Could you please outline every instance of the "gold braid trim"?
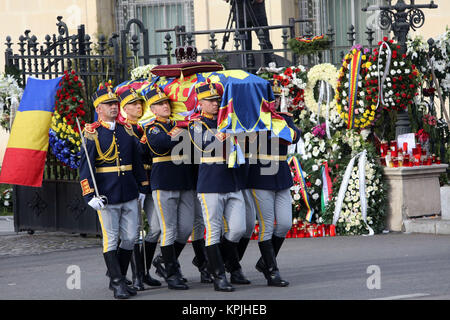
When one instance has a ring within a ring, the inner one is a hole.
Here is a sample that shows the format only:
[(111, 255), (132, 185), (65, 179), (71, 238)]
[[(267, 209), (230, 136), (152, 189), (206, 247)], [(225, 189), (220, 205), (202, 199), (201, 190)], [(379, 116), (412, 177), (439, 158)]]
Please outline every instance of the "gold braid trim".
[[(202, 152), (205, 153), (210, 153), (215, 149), (213, 148), (209, 149), (211, 150), (204, 150), (195, 143), (192, 137), (190, 130), (188, 130), (190, 140), (194, 146), (196, 148)], [(205, 125), (208, 131), (210, 131), (214, 136), (214, 132), (209, 128), (207, 124), (199, 120), (194, 120), (200, 122), (201, 125)], [(194, 124), (195, 126), (195, 121)], [(202, 139), (203, 141), (203, 136)], [(188, 126), (189, 128), (189, 125)]]
[(99, 142), (98, 137), (94, 139), (96, 146), (98, 156), (95, 161), (99, 161), (99, 164), (106, 163), (111, 163), (115, 160), (118, 159), (118, 149), (115, 141), (115, 137), (113, 136), (112, 142), (110, 146), (106, 152), (104, 152), (101, 150)]
[[(169, 150), (165, 153), (161, 154), (156, 152), (150, 145), (147, 138), (146, 140), (145, 138), (145, 142), (144, 142), (141, 140), (142, 143), (146, 143), (149, 148), (155, 155), (160, 156), (164, 156), (168, 154), (172, 150)], [(160, 127), (168, 134), (168, 132), (164, 126), (158, 123), (154, 123), (154, 125), (158, 125)], [(153, 128), (149, 128), (150, 132)]]

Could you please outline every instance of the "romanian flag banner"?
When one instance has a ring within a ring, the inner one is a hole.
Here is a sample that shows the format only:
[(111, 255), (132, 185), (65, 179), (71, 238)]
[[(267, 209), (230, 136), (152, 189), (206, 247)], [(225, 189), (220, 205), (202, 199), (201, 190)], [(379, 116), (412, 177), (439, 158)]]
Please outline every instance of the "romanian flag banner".
[[(171, 102), (172, 108), (171, 120), (176, 120), (179, 126), (184, 124), (187, 125), (187, 122), (195, 116), (199, 114), (197, 109), (198, 103), (195, 91), (195, 85), (197, 82), (197, 74), (194, 74), (183, 78), (175, 78), (157, 77), (150, 83), (143, 85), (139, 92), (144, 95), (153, 89), (154, 84), (157, 84), (169, 98)], [(154, 114), (151, 112), (150, 108), (144, 108), (142, 116), (138, 122), (144, 126), (155, 118)]]
[[(161, 88), (170, 99), (172, 106), (171, 120), (177, 121), (180, 126), (199, 115), (198, 101), (194, 86), (199, 82), (206, 82), (209, 78), (212, 83), (221, 83), (224, 89), (218, 116), (218, 131), (234, 134), (242, 132), (271, 131), (273, 136), (292, 142), (295, 132), (289, 128), (283, 117), (277, 114), (274, 109), (274, 96), (269, 82), (257, 76), (241, 70), (221, 71), (195, 74), (181, 78), (156, 77), (152, 82), (141, 87), (141, 94), (144, 95), (151, 90), (155, 83)], [(143, 117), (138, 121), (143, 125), (155, 118), (149, 109), (144, 111)]]
[(241, 70), (229, 70), (215, 72), (198, 74), (198, 81), (204, 82), (208, 78), (213, 82), (219, 82), (224, 86), (224, 91), (218, 117), (218, 127), (219, 131), (234, 134), (242, 132), (271, 131), (272, 135), (290, 142), (293, 142), (294, 131), (289, 128), (283, 117), (275, 112), (275, 99), (269, 82), (257, 76)]
[(42, 183), (44, 167), (49, 143), (49, 130), (51, 125), (51, 121), (55, 106), (55, 100), (56, 92), (62, 77), (49, 80), (44, 80), (33, 78), (29, 78), (12, 127), (10, 136), (4, 158), (2, 169), (0, 175), (0, 183), (12, 184), (36, 187), (41, 187)]
[(358, 92), (358, 78), (362, 62), (362, 57), (363, 53), (359, 50), (353, 57), (350, 63), (349, 69), (350, 74), (348, 94), (349, 100), (348, 122), (347, 129), (354, 129), (354, 117)]
[(300, 192), (303, 198), (305, 205), (307, 209), (306, 220), (309, 222), (311, 222), (314, 211), (311, 207), (309, 199), (308, 194), (306, 183), (303, 171), (300, 163), (297, 157), (293, 156), (288, 159), (288, 163), (294, 173), (294, 181), (295, 181), (299, 184), (300, 188)]

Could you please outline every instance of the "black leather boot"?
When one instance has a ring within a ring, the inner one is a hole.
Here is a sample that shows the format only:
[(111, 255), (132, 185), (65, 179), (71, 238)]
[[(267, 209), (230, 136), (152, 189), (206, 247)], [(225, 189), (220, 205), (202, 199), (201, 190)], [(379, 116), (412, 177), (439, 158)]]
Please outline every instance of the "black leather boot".
[(155, 258), (152, 263), (155, 268), (155, 273), (159, 276), (165, 280), (167, 279), (167, 274), (164, 265), (164, 260), (162, 256), (162, 254), (158, 254)]
[[(274, 234), (272, 237), (272, 242), (273, 248), (275, 255), (276, 258), (282, 245), (285, 239), (285, 238), (275, 236)], [(267, 272), (265, 264), (263, 258), (261, 257), (258, 261), (255, 267), (258, 271), (264, 273), (264, 274), (267, 280)]]
[(130, 261), (132, 273), (132, 287), (138, 291), (144, 291), (145, 289), (143, 281), (144, 275), (144, 266), (143, 257), (141, 254), (140, 245), (135, 243), (133, 252), (131, 256), (131, 261)]
[(181, 290), (185, 290), (189, 288), (184, 282), (181, 278), (179, 273), (174, 246), (174, 245), (167, 246), (161, 247), (161, 251), (165, 266), (166, 276), (167, 274), (166, 280), (169, 289)]
[(106, 266), (107, 266), (108, 272), (110, 279), (109, 287), (114, 293), (114, 298), (119, 299), (129, 299), (130, 295), (127, 289), (127, 286), (123, 278), (120, 267), (118, 259), (116, 250), (112, 250), (107, 252), (103, 254)]
[(226, 277), (224, 264), (223, 262), (221, 253), (218, 244), (214, 244), (216, 245), (207, 246), (206, 251), (208, 259), (208, 265), (210, 273), (213, 275), (213, 279), (214, 287), (215, 291), (230, 292), (234, 291), (234, 287), (229, 283)]
[(277, 265), (274, 248), (273, 245), (272, 240), (265, 240), (267, 241), (258, 242), (259, 247), (262, 255), (262, 258), (266, 267), (264, 271), (264, 274), (267, 280), (268, 286), (284, 287), (289, 285), (289, 283), (281, 278)]
[(225, 257), (225, 266), (227, 271), (230, 272), (230, 282), (233, 284), (249, 284), (251, 283), (245, 276), (242, 271), (241, 267), (239, 263), (239, 256), (237, 247), (237, 243), (234, 243), (228, 240), (224, 237), (222, 240), (222, 246)]
[(243, 238), (245, 237), (241, 238), (238, 244), (237, 248), (239, 257), (239, 261), (241, 261), (243, 257), (250, 240), (250, 238)]
[[(144, 241), (145, 250), (146, 268), (145, 273), (143, 277), (143, 282), (148, 285), (151, 286), (161, 286), (161, 282), (159, 280), (155, 279), (151, 276), (149, 271), (151, 267), (153, 257), (156, 249), (157, 244), (155, 241), (155, 243)], [(141, 253), (141, 254), (144, 258), (144, 248), (142, 248)]]
[(181, 267), (178, 258), (184, 248), (186, 244), (187, 243), (180, 243), (176, 241), (175, 240), (174, 245), (176, 259), (179, 276), (184, 282), (187, 282), (187, 279), (183, 276), (181, 272)]
[[(126, 250), (119, 247), (117, 251), (117, 258), (118, 258), (121, 271), (123, 278), (126, 279), (126, 276), (133, 251), (134, 250)], [(137, 294), (137, 290), (131, 287), (127, 283), (127, 288), (128, 292), (131, 296), (135, 296)]]
[(192, 241), (192, 245), (194, 250), (195, 256), (192, 261), (193, 265), (197, 267), (200, 273), (201, 281), (201, 283), (212, 283), (213, 281), (212, 277), (208, 270), (207, 269), (207, 260), (206, 256), (205, 243), (204, 239), (200, 239), (198, 240)]

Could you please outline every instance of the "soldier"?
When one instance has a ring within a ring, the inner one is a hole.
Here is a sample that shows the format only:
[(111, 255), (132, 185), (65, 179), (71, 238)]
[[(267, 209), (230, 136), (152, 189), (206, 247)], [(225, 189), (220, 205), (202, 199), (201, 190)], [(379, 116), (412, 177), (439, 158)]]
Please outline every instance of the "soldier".
[(235, 288), (227, 281), (223, 259), (219, 247), (224, 224), (225, 230), (222, 242), (224, 257), (228, 264), (233, 275), (241, 272), (237, 245), (245, 230), (245, 204), (241, 190), (241, 186), (237, 170), (228, 167), (225, 156), (222, 151), (226, 147), (225, 143), (229, 142), (228, 135), (217, 132), (217, 118), (220, 96), (217, 90), (221, 85), (208, 82), (196, 84), (196, 91), (202, 113), (200, 119), (189, 122), (189, 132), (196, 149), (202, 151), (201, 163), (199, 167), (197, 186), (197, 196), (201, 204), (206, 231), (206, 250), (210, 271), (214, 279), (214, 290), (219, 291), (232, 292)]
[[(287, 150), (289, 143), (280, 139), (268, 137), (261, 132), (258, 136), (260, 149), (262, 144), (266, 144), (267, 152), (258, 152), (258, 163), (250, 167), (250, 169), (247, 186), (252, 189), (252, 194), (254, 198), (258, 218), (260, 226), (260, 232), (258, 245), (262, 256), (256, 264), (256, 269), (264, 274), (269, 286), (285, 287), (290, 283), (281, 278), (277, 264), (276, 257), (279, 251), (287, 233), (291, 227), (292, 223), (292, 213), (290, 188), (293, 184), (291, 173), (286, 160), (287, 154)], [(292, 115), (285, 113), (277, 113), (284, 118), (290, 128), (295, 131), (293, 144), (299, 140), (301, 132), (295, 125), (292, 119)], [(276, 111), (280, 104), (281, 89), (276, 81), (272, 83), (272, 89), (276, 97), (275, 106)], [(262, 171), (273, 165), (277, 169), (270, 174), (266, 174)], [(273, 226), (276, 220), (276, 227)]]
[[(150, 186), (147, 186), (145, 199), (143, 209), (146, 214), (149, 226), (149, 230), (143, 242), (143, 246), (142, 250), (139, 245), (139, 236), (143, 222), (139, 214), (138, 237), (135, 243), (131, 263), (133, 287), (139, 291), (144, 290), (144, 283), (150, 286), (161, 286), (161, 282), (151, 277), (150, 272), (151, 264), (160, 234), (160, 228), (151, 193)], [(139, 142), (144, 134), (144, 130), (137, 120), (142, 116), (143, 110), (144, 97), (137, 93), (134, 88), (127, 86), (125, 87), (120, 87), (116, 89), (120, 103), (120, 109), (124, 111), (127, 117), (124, 121), (133, 127), (133, 135)], [(149, 181), (151, 172), (151, 158), (144, 148), (141, 158)]]
[(172, 155), (172, 149), (179, 143), (178, 136), (182, 136), (183, 129), (176, 127), (175, 122), (170, 120), (171, 110), (169, 99), (156, 84), (155, 86), (145, 94), (146, 103), (157, 118), (148, 124), (145, 129), (146, 134), (142, 142), (146, 143), (153, 159), (152, 171), (150, 180), (153, 200), (156, 208), (161, 229), (161, 237), (160, 248), (165, 267), (163, 271), (159, 264), (159, 259), (154, 259), (154, 264), (157, 268), (157, 273), (165, 278), (169, 289), (184, 290), (188, 288), (181, 274), (179, 263), (177, 259), (184, 247), (193, 229), (194, 217), (194, 181), (191, 164), (180, 164), (180, 162), (188, 160), (188, 155)]
[[(103, 255), (110, 277), (110, 289), (114, 291), (114, 297), (118, 299), (125, 299), (137, 293), (134, 289), (127, 286), (124, 277), (129, 264), (135, 241), (138, 222), (138, 201), (142, 202), (145, 197), (144, 192), (149, 183), (146, 176), (139, 154), (137, 141), (133, 137), (133, 131), (131, 126), (121, 124), (115, 121), (118, 114), (118, 101), (110, 84), (100, 85), (94, 96), (94, 106), (98, 114), (99, 121), (86, 126), (83, 133), (86, 141), (86, 151), (82, 148), (80, 167), (80, 181), (84, 198), (87, 203), (97, 211), (103, 234)], [(96, 196), (94, 178), (98, 187), (97, 194), (107, 197), (106, 202)], [(118, 249), (119, 237), (121, 241)], [(90, 169), (90, 164), (92, 168), (92, 175)]]

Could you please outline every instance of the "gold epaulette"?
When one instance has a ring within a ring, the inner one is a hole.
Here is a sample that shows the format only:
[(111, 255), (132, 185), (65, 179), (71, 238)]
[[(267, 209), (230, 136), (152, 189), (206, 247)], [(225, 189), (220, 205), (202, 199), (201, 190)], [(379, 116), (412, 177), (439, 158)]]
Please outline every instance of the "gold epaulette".
[(98, 133), (96, 129), (101, 125), (99, 122), (95, 122), (91, 124), (86, 124), (84, 129), (83, 130), (84, 136), (85, 138), (90, 140), (94, 140), (98, 138)]
[(128, 123), (122, 122), (118, 122), (119, 124), (123, 126), (125, 130), (130, 136), (134, 136), (134, 133), (132, 125)]

